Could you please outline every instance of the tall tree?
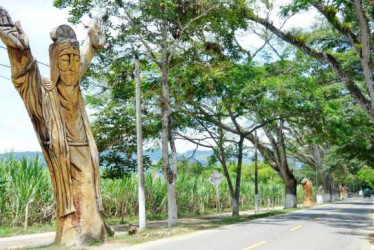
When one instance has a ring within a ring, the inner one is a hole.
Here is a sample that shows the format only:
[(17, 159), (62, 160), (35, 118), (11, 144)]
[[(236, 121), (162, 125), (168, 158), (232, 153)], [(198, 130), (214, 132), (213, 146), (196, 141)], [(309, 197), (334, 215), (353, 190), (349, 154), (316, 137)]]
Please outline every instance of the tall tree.
[[(232, 209), (232, 216), (239, 216), (239, 210), (240, 192), (243, 160), (244, 148), (244, 136), (239, 136), (239, 138), (232, 138), (232, 133), (228, 132), (220, 127), (208, 122), (200, 116), (199, 116), (186, 110), (188, 116), (193, 119), (197, 123), (193, 127), (197, 135), (195, 136), (178, 133), (179, 138), (186, 140), (195, 144), (199, 147), (208, 148), (212, 150), (213, 154), (210, 159), (210, 163), (219, 162), (222, 167), (223, 173), (226, 179), (230, 193)], [(234, 183), (228, 167), (229, 163), (234, 157), (237, 161), (235, 182)], [(215, 114), (220, 121), (220, 112)], [(204, 137), (200, 135), (204, 133)]]

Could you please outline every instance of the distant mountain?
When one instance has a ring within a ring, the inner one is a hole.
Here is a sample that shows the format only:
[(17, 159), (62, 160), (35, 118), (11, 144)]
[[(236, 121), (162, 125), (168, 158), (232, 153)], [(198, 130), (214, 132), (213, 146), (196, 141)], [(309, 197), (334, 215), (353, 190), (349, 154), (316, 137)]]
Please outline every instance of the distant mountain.
[[(209, 157), (213, 154), (213, 151), (209, 150), (197, 150), (194, 152), (193, 150), (189, 150), (184, 153), (178, 154), (178, 158), (181, 159), (187, 159), (192, 162), (196, 162), (197, 161), (204, 165), (208, 164)], [(12, 155), (17, 159), (20, 159), (24, 157), (24, 158), (29, 159), (35, 158), (37, 156), (45, 163), (44, 157), (43, 156), (41, 152), (30, 152), (26, 151), (28, 152), (12, 152), (0, 154), (0, 158)], [(145, 151), (145, 155), (149, 156), (152, 162), (156, 163), (161, 159), (162, 155), (161, 151), (162, 150), (159, 149), (155, 150), (149, 150)], [(244, 164), (248, 164), (252, 161), (248, 158), (244, 158), (243, 161)], [(232, 159), (233, 161), (236, 159)], [(134, 157), (136, 157), (135, 154)]]
[(35, 157), (39, 157), (39, 158), (45, 165), (45, 160), (43, 155), (42, 152), (34, 151), (36, 152), (29, 151), (25, 151), (23, 152), (9, 152), (0, 154), (0, 158), (11, 156), (15, 157), (18, 161), (19, 160), (23, 158), (30, 159), (34, 159)]
[(37, 155), (40, 158), (44, 158), (42, 154), (42, 152), (34, 151), (36, 152), (29, 151), (26, 151), (22, 152), (9, 152), (0, 154), (0, 157), (14, 156), (16, 159), (27, 158), (27, 159), (31, 158), (35, 158)]
[[(189, 150), (184, 153), (178, 153), (178, 158), (181, 159), (188, 159), (193, 162), (197, 161), (204, 165), (208, 165), (208, 159), (212, 154), (213, 153), (211, 150), (207, 151), (202, 150), (198, 150), (194, 152), (193, 150)], [(162, 153), (160, 149), (156, 150), (149, 150), (145, 151), (145, 155), (149, 156), (152, 162), (154, 163), (158, 162), (161, 158), (162, 157)], [(193, 157), (193, 158), (190, 157), (194, 156)]]
[[(197, 161), (204, 165), (207, 165), (209, 160), (209, 158), (213, 153), (214, 152), (210, 150), (204, 151), (200, 151), (198, 150), (194, 152), (193, 150), (189, 150), (182, 154), (179, 154), (180, 159), (182, 157), (183, 157), (187, 159), (190, 159), (190, 161)], [(251, 162), (251, 158), (245, 157), (243, 157), (243, 164), (248, 164)], [(228, 160), (233, 161), (237, 161), (237, 159), (235, 158), (231, 158)], [(262, 160), (261, 156), (259, 156), (259, 160), (261, 161)], [(194, 156), (193, 157), (193, 158), (190, 157)]]

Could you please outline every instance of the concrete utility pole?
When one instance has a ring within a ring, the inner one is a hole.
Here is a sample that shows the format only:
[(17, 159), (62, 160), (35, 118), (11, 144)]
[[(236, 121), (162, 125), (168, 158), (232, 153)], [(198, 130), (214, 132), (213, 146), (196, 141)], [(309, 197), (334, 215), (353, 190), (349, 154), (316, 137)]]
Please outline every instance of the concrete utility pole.
[(140, 75), (139, 56), (137, 52), (135, 54), (135, 66), (136, 100), (136, 120), (137, 142), (137, 149), (138, 171), (138, 187), (139, 221), (139, 230), (143, 230), (146, 229), (146, 223), (145, 200), (145, 187), (143, 161), (143, 144), (142, 131), (141, 108), (141, 86)]

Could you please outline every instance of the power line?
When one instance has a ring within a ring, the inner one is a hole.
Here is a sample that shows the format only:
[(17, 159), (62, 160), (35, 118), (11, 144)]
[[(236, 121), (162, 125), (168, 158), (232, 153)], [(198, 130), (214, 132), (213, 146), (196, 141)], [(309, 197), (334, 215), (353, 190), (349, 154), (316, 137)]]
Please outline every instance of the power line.
[[(37, 60), (38, 63), (45, 66), (50, 67), (48, 64), (41, 62)], [(7, 50), (7, 48), (3, 46), (0, 46), (0, 48)]]
[(0, 66), (7, 67), (8, 68), (12, 68), (8, 65), (2, 64), (0, 62)]
[(0, 77), (1, 78), (5, 78), (3, 79), (12, 80), (10, 78), (2, 76), (1, 74)]
[(51, 67), (49, 65), (39, 61), (37, 61), (38, 63), (48, 67)]

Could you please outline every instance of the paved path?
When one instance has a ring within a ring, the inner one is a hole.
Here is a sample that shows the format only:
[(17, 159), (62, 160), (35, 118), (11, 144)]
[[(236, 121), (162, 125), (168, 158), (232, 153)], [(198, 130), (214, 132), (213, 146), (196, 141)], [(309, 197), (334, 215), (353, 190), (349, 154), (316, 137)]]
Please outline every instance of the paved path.
[(369, 230), (373, 231), (373, 199), (352, 198), (338, 203), (325, 205), (278, 216), (270, 217), (254, 221), (237, 224), (178, 237), (150, 242), (125, 249), (138, 250), (142, 249), (183, 250), (210, 250), (208, 249), (220, 250), (250, 249), (283, 250), (368, 250), (372, 249), (368, 239)]
[(0, 238), (0, 249), (19, 248), (31, 248), (35, 247), (46, 246), (52, 244), (54, 240), (55, 232), (50, 232), (46, 233), (41, 233), (37, 234), (25, 235), (9, 237)]

